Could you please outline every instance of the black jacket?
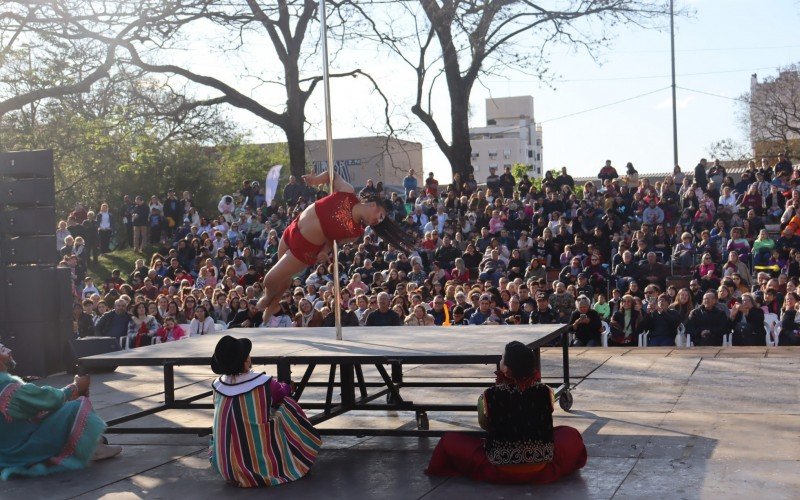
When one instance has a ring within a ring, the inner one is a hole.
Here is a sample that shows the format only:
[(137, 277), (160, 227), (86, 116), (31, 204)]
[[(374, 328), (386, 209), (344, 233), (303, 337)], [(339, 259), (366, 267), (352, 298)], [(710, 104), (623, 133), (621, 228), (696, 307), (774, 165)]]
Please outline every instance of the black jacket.
[(645, 322), (644, 329), (649, 330), (649, 336), (654, 337), (674, 339), (677, 334), (678, 328), (682, 320), (681, 316), (675, 309), (667, 309), (662, 312), (656, 311), (650, 314), (645, 314)]
[[(728, 316), (722, 311), (715, 307), (710, 311), (701, 305), (690, 312), (686, 325), (686, 333), (691, 336), (692, 340), (696, 346), (722, 346), (723, 335), (727, 334), (731, 328)], [(707, 337), (702, 337), (701, 332), (707, 329), (710, 333)]]

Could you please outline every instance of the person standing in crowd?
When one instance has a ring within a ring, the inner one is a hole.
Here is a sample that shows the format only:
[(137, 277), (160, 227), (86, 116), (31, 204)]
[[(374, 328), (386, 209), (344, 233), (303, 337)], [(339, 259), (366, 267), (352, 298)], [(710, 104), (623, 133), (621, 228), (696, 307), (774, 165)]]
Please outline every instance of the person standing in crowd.
[(438, 197), (439, 182), (435, 178), (433, 172), (429, 172), (428, 177), (425, 182), (425, 194), (429, 197), (433, 199)]
[(706, 191), (708, 184), (708, 178), (706, 170), (707, 164), (707, 160), (703, 157), (695, 167), (694, 172), (694, 181), (698, 186), (698, 187), (704, 191)]
[(619, 176), (616, 170), (612, 165), (611, 160), (606, 160), (605, 165), (603, 166), (598, 174), (598, 177), (601, 181), (617, 179)]
[(288, 182), (284, 188), (283, 193), (283, 198), (285, 202), (291, 205), (296, 204), (299, 198), (304, 195), (304, 190), (302, 186), (297, 182), (297, 178), (293, 175), (290, 174)]
[(504, 173), (500, 176), (499, 181), (500, 186), (502, 193), (505, 198), (512, 198), (514, 189), (516, 185), (516, 181), (511, 171), (511, 167), (507, 166), (504, 169)]
[(113, 232), (113, 225), (114, 221), (109, 210), (108, 204), (104, 202), (100, 206), (100, 210), (97, 216), (97, 234), (99, 242), (99, 253), (102, 255), (110, 252), (110, 244)]
[(418, 189), (418, 181), (415, 176), (415, 172), (414, 169), (410, 169), (407, 176), (403, 179), (404, 197), (408, 199), (412, 191), (416, 192)]
[(150, 208), (145, 204), (142, 196), (136, 196), (135, 200), (135, 204), (132, 210), (133, 244), (134, 251), (138, 253), (143, 253), (144, 246), (147, 240), (147, 230), (150, 219)]
[(493, 166), (489, 166), (489, 174), (487, 177), (486, 182), (487, 190), (495, 191), (500, 188), (501, 183), (500, 178), (497, 174), (497, 168)]

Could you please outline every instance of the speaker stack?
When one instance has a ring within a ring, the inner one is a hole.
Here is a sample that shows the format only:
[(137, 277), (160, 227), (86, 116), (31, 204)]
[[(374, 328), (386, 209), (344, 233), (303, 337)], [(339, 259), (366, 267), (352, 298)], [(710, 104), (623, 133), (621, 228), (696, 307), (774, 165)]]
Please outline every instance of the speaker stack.
[(72, 337), (72, 289), (70, 268), (56, 268), (58, 261), (55, 233), (56, 228), (53, 154), (51, 150), (0, 153), (0, 294), (0, 342), (12, 349), (17, 366), (17, 375), (42, 377), (64, 370), (66, 342)]

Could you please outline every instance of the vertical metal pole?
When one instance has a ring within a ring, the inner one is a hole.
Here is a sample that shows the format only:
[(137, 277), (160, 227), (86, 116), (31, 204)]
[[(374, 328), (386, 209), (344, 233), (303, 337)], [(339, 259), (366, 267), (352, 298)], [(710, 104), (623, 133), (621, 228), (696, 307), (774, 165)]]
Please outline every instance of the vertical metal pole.
[(672, 104), (673, 126), (673, 167), (679, 164), (678, 159), (678, 141), (677, 122), (676, 87), (675, 53), (674, 15), (674, 0), (670, 0), (670, 25), (671, 47), (671, 66), (672, 88)]
[[(325, 0), (319, 0), (319, 13), (321, 25), (321, 35), (323, 62), (323, 82), (325, 109), (325, 119), (327, 154), (327, 161), (329, 176), (330, 194), (334, 193), (334, 183), (335, 173), (332, 132), (331, 115), (331, 107), (327, 37), (327, 28), (326, 5)], [(334, 269), (333, 273), (334, 285), (334, 309), (336, 333), (337, 340), (342, 340), (339, 269), (338, 266), (338, 244), (334, 239), (332, 247)]]

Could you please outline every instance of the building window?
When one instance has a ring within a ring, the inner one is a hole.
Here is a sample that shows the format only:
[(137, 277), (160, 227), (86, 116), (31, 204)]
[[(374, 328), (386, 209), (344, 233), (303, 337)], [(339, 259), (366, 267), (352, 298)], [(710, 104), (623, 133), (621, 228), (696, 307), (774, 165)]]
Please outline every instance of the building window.
[(479, 152), (473, 152), (472, 151), (471, 156), (473, 159), (478, 158), (479, 158)]
[(533, 158), (533, 152), (532, 150), (528, 150), (528, 158)]
[(496, 149), (490, 149), (488, 152), (488, 154), (490, 158), (496, 158), (498, 153)]
[(538, 139), (537, 137), (536, 144), (537, 146), (541, 147), (542, 143), (541, 139)]
[(541, 156), (538, 152), (536, 155), (536, 159), (537, 161), (541, 161)]
[(541, 171), (541, 167), (536, 167), (536, 172), (537, 174), (541, 174), (542, 173)]
[(503, 153), (505, 159), (509, 159), (511, 155), (511, 150), (509, 149), (504, 149)]

